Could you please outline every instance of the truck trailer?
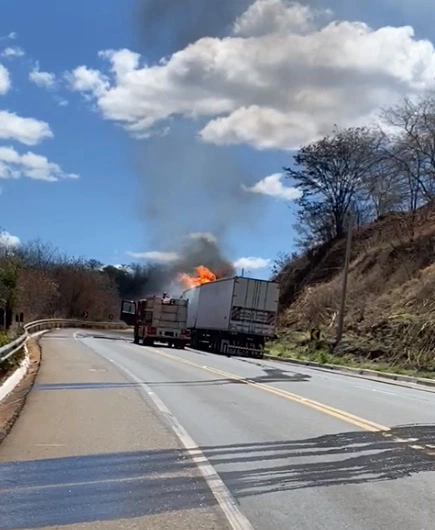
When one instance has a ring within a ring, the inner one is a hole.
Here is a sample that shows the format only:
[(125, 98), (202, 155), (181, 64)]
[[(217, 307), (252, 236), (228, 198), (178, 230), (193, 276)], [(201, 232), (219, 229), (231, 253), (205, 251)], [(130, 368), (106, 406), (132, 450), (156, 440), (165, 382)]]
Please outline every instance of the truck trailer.
[(152, 346), (155, 342), (164, 343), (171, 347), (173, 346), (179, 349), (184, 349), (189, 340), (189, 333), (187, 327), (187, 311), (188, 301), (184, 299), (170, 298), (165, 294), (162, 296), (150, 296), (135, 302), (127, 300), (123, 300), (121, 306), (121, 320), (128, 325), (134, 326), (134, 343), (137, 344), (141, 343), (145, 345)]
[(263, 350), (266, 341), (274, 336), (275, 325), (278, 311), (279, 285), (275, 282), (236, 276), (211, 282), (189, 289), (182, 294), (181, 298), (189, 301), (188, 307), (187, 326), (190, 333), (190, 344), (192, 348), (230, 355), (244, 355), (252, 357), (262, 358), (264, 354)]

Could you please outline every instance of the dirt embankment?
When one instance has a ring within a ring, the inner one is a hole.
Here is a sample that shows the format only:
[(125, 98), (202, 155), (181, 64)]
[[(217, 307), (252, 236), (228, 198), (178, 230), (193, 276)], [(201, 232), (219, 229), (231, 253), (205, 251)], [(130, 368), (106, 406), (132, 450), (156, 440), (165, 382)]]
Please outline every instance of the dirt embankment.
[[(435, 207), (427, 206), (418, 211), (414, 216), (407, 214), (392, 214), (371, 224), (354, 229), (347, 297), (345, 324), (346, 332), (340, 354), (361, 362), (369, 361), (405, 369), (435, 372)], [(282, 309), (280, 319), (281, 336), (289, 337), (289, 332), (305, 332), (313, 326), (321, 327), (327, 342), (334, 335), (337, 312), (339, 308), (345, 250), (345, 239), (339, 239), (312, 251), (287, 264), (278, 276), (281, 286), (281, 301)]]

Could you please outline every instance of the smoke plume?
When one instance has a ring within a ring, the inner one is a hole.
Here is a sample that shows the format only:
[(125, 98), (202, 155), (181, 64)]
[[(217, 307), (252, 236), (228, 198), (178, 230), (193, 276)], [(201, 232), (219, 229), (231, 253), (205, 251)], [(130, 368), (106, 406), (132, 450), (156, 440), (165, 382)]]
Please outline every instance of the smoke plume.
[[(138, 194), (139, 215), (144, 218), (150, 250), (177, 252), (181, 259), (164, 267), (156, 267), (160, 271), (147, 283), (146, 290), (159, 291), (175, 285), (173, 281), (179, 273), (192, 273), (195, 266), (204, 265), (220, 276), (230, 275), (234, 273), (233, 265), (224, 257), (224, 246), (229, 228), (244, 226), (251, 230), (255, 219), (253, 205), (256, 200), (253, 194), (246, 193), (241, 186), (255, 180), (244, 160), (235, 155), (235, 150), (204, 143), (197, 138), (197, 132), (201, 126), (200, 120), (193, 122), (180, 119), (170, 123), (170, 127), (160, 135), (155, 135), (140, 143), (135, 156), (135, 167), (139, 174), (142, 192)], [(151, 52), (157, 55), (150, 60), (157, 61), (163, 56), (174, 52), (204, 36), (220, 36), (226, 34), (237, 17), (253, 0), (138, 0), (139, 9), (136, 23), (140, 26), (141, 39), (146, 48), (145, 54), (149, 59)], [(219, 241), (203, 238), (186, 240), (187, 234), (206, 231), (215, 235)]]
[(181, 273), (193, 274), (196, 267), (200, 264), (212, 270), (218, 279), (235, 275), (234, 265), (223, 256), (219, 248), (215, 239), (209, 234), (192, 234), (180, 247), (178, 254), (178, 259), (167, 265), (151, 265), (146, 268), (146, 276), (142, 285), (138, 285), (139, 289), (138, 296), (161, 294), (166, 291), (172, 296), (181, 294), (186, 288), (177, 279)]
[(228, 31), (232, 23), (253, 0), (137, 0), (136, 21), (139, 27), (140, 39), (146, 50), (154, 49), (158, 46), (163, 55), (177, 51), (205, 36), (210, 37), (220, 36)]

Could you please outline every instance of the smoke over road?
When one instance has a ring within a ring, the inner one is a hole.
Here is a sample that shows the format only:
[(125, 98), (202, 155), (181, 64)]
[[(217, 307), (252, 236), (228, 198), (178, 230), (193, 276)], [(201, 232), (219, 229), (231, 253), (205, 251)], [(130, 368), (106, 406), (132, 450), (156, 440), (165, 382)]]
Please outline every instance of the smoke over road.
[(220, 36), (229, 30), (234, 20), (251, 4), (253, 0), (137, 0), (136, 21), (139, 27), (140, 35), (140, 40), (146, 49), (154, 49), (157, 45), (164, 55), (177, 51), (205, 36), (209, 37)]
[(186, 238), (184, 242), (180, 247), (177, 253), (178, 258), (165, 265), (151, 265), (148, 271), (147, 277), (139, 296), (150, 294), (160, 294), (165, 291), (169, 292), (172, 295), (180, 294), (186, 287), (177, 278), (184, 273), (191, 274), (199, 264), (211, 270), (216, 275), (217, 279), (234, 275), (235, 271), (234, 265), (223, 256), (218, 246), (216, 241), (211, 235), (198, 233)]
[[(257, 198), (243, 190), (242, 185), (253, 181), (253, 176), (247, 168), (247, 163), (233, 154), (234, 150), (204, 143), (196, 137), (202, 121), (191, 122), (186, 119), (170, 120), (168, 130), (139, 142), (135, 157), (135, 168), (140, 176), (141, 192), (138, 196), (139, 215), (144, 218), (150, 250), (177, 252), (181, 259), (164, 267), (164, 272), (148, 283), (147, 288), (167, 288), (168, 279), (175, 279), (179, 273), (192, 273), (196, 266), (203, 265), (209, 268), (219, 276), (231, 275), (235, 272), (231, 262), (225, 259), (223, 250), (229, 228), (244, 226), (251, 229), (255, 219), (253, 205)], [(137, 19), (144, 56), (154, 62), (181, 49), (204, 36), (221, 36), (227, 34), (234, 20), (251, 4), (253, 0), (138, 0)], [(190, 239), (186, 244), (186, 235), (196, 232), (208, 232), (217, 236), (217, 240), (204, 239)]]

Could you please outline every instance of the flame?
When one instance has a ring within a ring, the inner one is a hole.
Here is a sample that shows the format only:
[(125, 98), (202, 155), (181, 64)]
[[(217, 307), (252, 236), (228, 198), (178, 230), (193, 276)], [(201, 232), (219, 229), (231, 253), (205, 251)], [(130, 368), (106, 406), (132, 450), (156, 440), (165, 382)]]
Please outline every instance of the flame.
[(190, 288), (198, 286), (207, 283), (216, 281), (217, 278), (215, 274), (205, 266), (199, 266), (195, 268), (196, 275), (189, 275), (185, 273), (179, 275), (179, 279), (186, 287)]

